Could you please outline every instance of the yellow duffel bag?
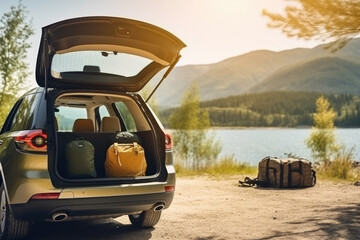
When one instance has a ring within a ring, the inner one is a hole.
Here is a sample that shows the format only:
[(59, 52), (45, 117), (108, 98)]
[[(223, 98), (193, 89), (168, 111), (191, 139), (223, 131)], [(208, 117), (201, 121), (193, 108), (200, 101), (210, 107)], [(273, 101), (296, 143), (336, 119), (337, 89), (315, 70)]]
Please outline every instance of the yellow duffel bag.
[(142, 146), (135, 142), (133, 143), (122, 144), (116, 143), (112, 144), (108, 149), (106, 154), (105, 167), (105, 171), (106, 177), (121, 177), (140, 176), (144, 176), (146, 171), (147, 165), (144, 150)]

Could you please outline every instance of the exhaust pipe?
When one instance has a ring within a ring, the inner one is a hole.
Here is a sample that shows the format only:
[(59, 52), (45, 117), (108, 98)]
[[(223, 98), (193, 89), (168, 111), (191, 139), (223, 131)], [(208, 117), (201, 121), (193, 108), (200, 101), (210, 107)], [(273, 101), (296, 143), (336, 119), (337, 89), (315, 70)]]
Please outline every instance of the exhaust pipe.
[(162, 211), (165, 207), (165, 203), (161, 202), (159, 202), (155, 204), (152, 208), (152, 209), (154, 212), (158, 212)]
[(60, 222), (66, 220), (68, 216), (66, 213), (62, 212), (58, 212), (53, 214), (52, 215), (52, 220), (55, 222)]

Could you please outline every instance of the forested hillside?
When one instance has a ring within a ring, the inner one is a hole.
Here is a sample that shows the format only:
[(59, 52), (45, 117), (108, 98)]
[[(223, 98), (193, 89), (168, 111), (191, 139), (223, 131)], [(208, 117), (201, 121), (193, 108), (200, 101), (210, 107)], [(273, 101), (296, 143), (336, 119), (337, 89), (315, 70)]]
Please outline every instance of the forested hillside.
[(345, 93), (357, 95), (360, 93), (360, 66), (359, 62), (351, 61), (336, 57), (323, 57), (309, 62), (295, 64), (287, 67), (275, 72), (272, 75), (250, 89), (249, 92), (261, 92), (278, 90), (287, 91), (319, 91), (329, 93)]
[[(207, 101), (201, 103), (201, 107), (209, 112), (212, 127), (291, 127), (312, 126), (312, 114), (316, 111), (315, 106), (315, 101), (322, 93), (309, 92), (273, 91), (275, 92), (270, 92), (255, 94), (249, 94), (234, 96)], [(360, 127), (360, 97), (347, 94), (325, 94), (324, 96), (329, 100), (332, 106), (337, 113), (336, 124), (337, 127)], [(176, 109), (173, 108), (160, 112), (160, 118), (166, 126), (169, 115)]]
[[(173, 71), (161, 85), (155, 95), (160, 108), (173, 107), (180, 105), (181, 95), (194, 83), (199, 87), (201, 99), (205, 100), (209, 100), (248, 93), (276, 91), (278, 90), (287, 91), (317, 91), (325, 93), (340, 93), (360, 95), (360, 38), (351, 41), (342, 49), (334, 53), (324, 49), (322, 44), (312, 49), (298, 48), (278, 52), (263, 50), (254, 51), (227, 59), (217, 63), (202, 65), (191, 65), (175, 67)], [(153, 79), (159, 81), (160, 78)]]

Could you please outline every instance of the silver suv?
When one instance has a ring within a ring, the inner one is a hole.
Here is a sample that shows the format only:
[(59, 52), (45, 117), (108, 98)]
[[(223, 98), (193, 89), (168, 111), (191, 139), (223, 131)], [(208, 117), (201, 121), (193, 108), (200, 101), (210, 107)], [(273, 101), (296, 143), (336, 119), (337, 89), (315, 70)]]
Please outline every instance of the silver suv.
[[(170, 135), (165, 133), (161, 124), (141, 96), (136, 93), (162, 69), (165, 78), (180, 58), (179, 52), (186, 45), (172, 34), (158, 27), (139, 21), (110, 17), (85, 17), (58, 22), (43, 28), (36, 69), (36, 79), (39, 87), (28, 92), (18, 100), (7, 117), (0, 133), (0, 185), (0, 239), (17, 239), (25, 237), (28, 233), (31, 222), (46, 220), (55, 222), (69, 220), (128, 215), (132, 224), (137, 227), (152, 227), (159, 221), (162, 210), (169, 207), (173, 199), (175, 187), (175, 171), (173, 165), (172, 141)], [(108, 147), (114, 142), (121, 143), (131, 143), (135, 142), (143, 147), (147, 166), (145, 175), (139, 176), (106, 177), (104, 163)], [(94, 163), (95, 175), (72, 176), (67, 174), (66, 146), (72, 141), (79, 140), (92, 143), (94, 150)]]

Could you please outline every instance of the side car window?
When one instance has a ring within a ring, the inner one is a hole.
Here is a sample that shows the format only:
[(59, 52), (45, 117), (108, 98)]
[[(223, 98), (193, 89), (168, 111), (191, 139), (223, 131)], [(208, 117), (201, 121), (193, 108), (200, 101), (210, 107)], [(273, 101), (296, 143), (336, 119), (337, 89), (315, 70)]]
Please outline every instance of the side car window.
[(116, 101), (115, 106), (123, 121), (127, 131), (134, 132), (136, 132), (137, 131), (136, 126), (134, 119), (125, 103), (123, 102), (117, 102)]
[(13, 131), (27, 130), (31, 128), (33, 122), (36, 106), (37, 108), (39, 98), (36, 98), (37, 94), (31, 94), (26, 96), (25, 96), (19, 106), (13, 117), (11, 125), (10, 130)]
[(2, 126), (2, 128), (0, 134), (7, 132), (10, 129), (12, 121), (14, 116), (17, 111), (17, 110), (23, 99), (21, 99), (17, 101), (12, 108), (7, 117), (5, 121)]

